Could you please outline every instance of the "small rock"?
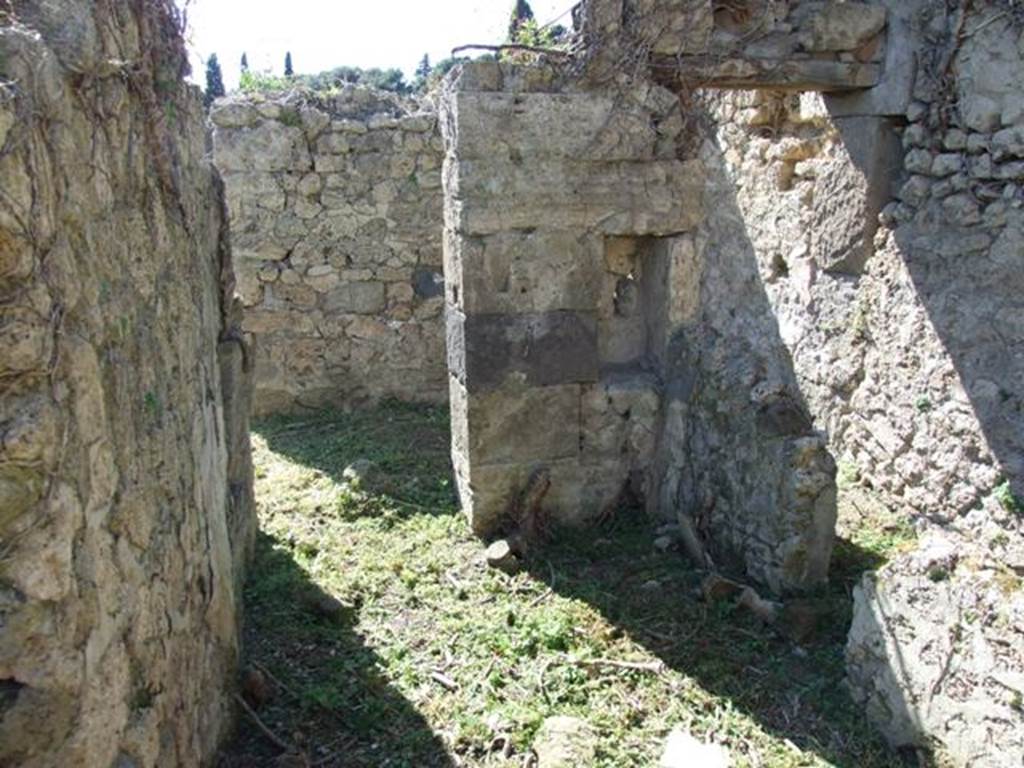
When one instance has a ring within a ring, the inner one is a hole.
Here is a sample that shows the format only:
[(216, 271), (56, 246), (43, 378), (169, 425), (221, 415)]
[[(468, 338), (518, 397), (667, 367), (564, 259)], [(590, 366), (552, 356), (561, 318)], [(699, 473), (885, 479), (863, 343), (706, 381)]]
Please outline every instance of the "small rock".
[(929, 140), (929, 133), (923, 125), (917, 124), (912, 124), (906, 128), (903, 134), (902, 141), (905, 148), (923, 148), (928, 146)]
[(956, 153), (944, 153), (936, 156), (932, 163), (931, 172), (934, 177), (946, 177), (956, 173), (961, 169), (963, 162), (962, 157)]
[(701, 593), (706, 601), (713, 602), (732, 599), (740, 595), (745, 587), (741, 584), (716, 574), (710, 574), (703, 579), (701, 586)]
[(704, 743), (694, 737), (684, 729), (677, 727), (671, 732), (666, 740), (665, 747), (659, 763), (659, 768), (728, 768), (731, 764), (730, 754), (726, 748), (720, 745)]
[(802, 643), (814, 636), (824, 618), (828, 616), (832, 607), (825, 601), (806, 599), (797, 599), (785, 602), (780, 612), (777, 626), (782, 633), (795, 642)]
[(374, 462), (364, 458), (360, 458), (350, 463), (344, 470), (342, 474), (343, 479), (348, 483), (363, 486), (369, 485), (377, 474), (377, 468)]
[(993, 157), (997, 162), (1013, 158), (1024, 157), (1024, 127), (1015, 127), (1001, 130), (993, 135), (991, 141), (991, 152)]
[(658, 592), (661, 588), (661, 583), (656, 580), (649, 580), (641, 585), (641, 590), (645, 592)]
[(907, 153), (904, 164), (907, 171), (918, 174), (930, 174), (932, 166), (932, 154), (926, 150), (918, 149)]
[(243, 677), (241, 687), (242, 694), (248, 703), (255, 709), (260, 709), (271, 699), (271, 691), (265, 676), (260, 670), (253, 668), (248, 668)]
[(920, 121), (928, 114), (929, 108), (928, 104), (919, 101), (915, 101), (910, 104), (906, 112), (907, 120), (912, 123)]
[(969, 162), (969, 171), (972, 178), (981, 179), (987, 179), (992, 178), (992, 164), (990, 155), (986, 154), (980, 154), (971, 158)]
[(980, 205), (970, 196), (965, 194), (958, 194), (944, 199), (942, 206), (944, 215), (949, 222), (959, 226), (969, 226), (980, 223), (981, 219)]
[(971, 154), (980, 154), (988, 151), (990, 146), (990, 136), (986, 134), (973, 133), (969, 135), (967, 142), (967, 151)]
[(1004, 99), (1004, 107), (1001, 116), (1001, 122), (1003, 126), (1012, 126), (1024, 122), (1024, 97), (1014, 94), (1008, 94)]
[(964, 150), (967, 145), (967, 135), (964, 131), (957, 129), (951, 129), (946, 134), (944, 138), (944, 146), (947, 150), (956, 151)]
[(990, 133), (1001, 126), (1001, 109), (993, 100), (987, 97), (975, 95), (969, 98), (966, 105), (962, 105), (963, 121), (968, 128), (983, 133)]
[(660, 536), (654, 540), (653, 544), (654, 548), (660, 552), (666, 552), (674, 546), (675, 540), (672, 536)]
[(488, 546), (486, 552), (486, 560), (488, 565), (509, 574), (517, 573), (520, 568), (521, 564), (519, 559), (512, 547), (506, 539), (499, 539)]
[(777, 603), (761, 598), (754, 589), (750, 587), (746, 587), (741, 593), (737, 603), (751, 612), (759, 619), (768, 624), (772, 624), (776, 622), (778, 618), (781, 606)]
[(593, 764), (596, 758), (597, 735), (588, 723), (578, 718), (566, 716), (554, 716), (546, 719), (538, 731), (533, 744), (533, 749), (537, 757), (537, 768), (582, 768)]
[(341, 617), (349, 607), (336, 598), (317, 589), (311, 589), (303, 593), (302, 602), (311, 612), (323, 618), (333, 621)]
[(928, 197), (932, 184), (931, 180), (928, 177), (920, 175), (912, 175), (899, 191), (899, 196), (901, 200), (909, 205), (916, 207), (920, 206)]

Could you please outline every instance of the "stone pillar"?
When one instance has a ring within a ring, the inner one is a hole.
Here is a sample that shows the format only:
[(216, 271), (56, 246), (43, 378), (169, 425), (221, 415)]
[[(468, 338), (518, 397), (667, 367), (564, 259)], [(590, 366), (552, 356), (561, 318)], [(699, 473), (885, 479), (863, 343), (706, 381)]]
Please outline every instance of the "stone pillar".
[(657, 321), (644, 303), (657, 300), (659, 239), (692, 229), (700, 219), (700, 175), (693, 164), (676, 159), (676, 141), (682, 127), (677, 98), (668, 91), (642, 83), (589, 91), (561, 89), (546, 70), (489, 63), (468, 64), (449, 80), (441, 113), (446, 142), (444, 175), (446, 303), (454, 465), (462, 503), (477, 534), (490, 535), (523, 513), (520, 497), (541, 470), (551, 482), (539, 505), (547, 520), (563, 523), (584, 522), (614, 503), (651, 456), (658, 399)]

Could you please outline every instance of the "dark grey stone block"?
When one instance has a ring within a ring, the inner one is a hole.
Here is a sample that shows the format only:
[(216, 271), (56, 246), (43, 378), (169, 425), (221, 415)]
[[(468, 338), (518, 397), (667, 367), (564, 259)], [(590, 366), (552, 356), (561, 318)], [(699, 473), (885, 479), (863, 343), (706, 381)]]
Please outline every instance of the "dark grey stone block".
[(548, 386), (560, 384), (593, 382), (599, 379), (596, 317), (592, 314), (562, 311), (516, 315), (479, 315), (467, 316), (449, 307), (448, 316), (448, 353), (450, 370), (470, 392), (494, 389), (515, 374), (520, 375), (528, 386)]

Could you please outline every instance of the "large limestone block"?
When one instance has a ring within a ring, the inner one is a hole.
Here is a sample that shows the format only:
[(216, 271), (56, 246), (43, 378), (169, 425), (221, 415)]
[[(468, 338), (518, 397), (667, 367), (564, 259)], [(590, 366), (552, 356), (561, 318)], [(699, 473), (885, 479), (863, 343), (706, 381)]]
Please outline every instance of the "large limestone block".
[(650, 113), (636, 104), (608, 94), (578, 93), (499, 93), (457, 92), (446, 103), (449, 119), (457, 122), (458, 128), (448, 150), (461, 159), (500, 159), (533, 165), (551, 157), (614, 160), (627, 160), (653, 157), (657, 136)]
[(564, 231), (535, 230), (497, 233), (484, 237), (464, 237), (448, 230), (445, 237), (445, 272), (450, 287), (449, 296), (452, 303), (467, 314), (547, 312), (557, 310), (594, 311), (598, 299), (597, 290), (601, 252), (601, 238)]
[(596, 318), (591, 314), (564, 311), (510, 315), (467, 315), (450, 308), (447, 314), (449, 370), (472, 392), (494, 389), (507, 381), (515, 381), (534, 387), (596, 381), (598, 377), (598, 366)]
[(618, 501), (624, 488), (631, 482), (629, 469), (620, 462), (586, 462), (575, 458), (485, 465), (473, 464), (457, 458), (455, 464), (461, 506), (476, 535), (487, 537), (514, 523), (516, 515), (521, 513), (520, 500), (535, 473), (545, 471), (550, 479), (550, 487), (541, 500), (537, 511), (547, 524), (568, 527), (584, 527), (598, 519)]
[(218, 129), (214, 144), (214, 159), (217, 167), (225, 171), (305, 171), (312, 168), (312, 161), (305, 135), (301, 127), (288, 126), (276, 121), (267, 121), (255, 127), (240, 129)]
[(452, 376), (450, 391), (453, 431), (453, 448), (474, 469), (483, 465), (513, 463), (528, 464), (576, 457), (579, 451), (580, 409), (581, 388), (578, 384), (546, 387), (525, 387), (512, 384), (499, 390), (483, 393), (470, 393)]
[(703, 173), (699, 162), (667, 160), (637, 163), (623, 162), (576, 162), (556, 158), (532, 166), (494, 160), (449, 160), (445, 162), (445, 225), (461, 233), (482, 235), (517, 229), (589, 230), (610, 235), (668, 235), (692, 230), (703, 218), (702, 202)]

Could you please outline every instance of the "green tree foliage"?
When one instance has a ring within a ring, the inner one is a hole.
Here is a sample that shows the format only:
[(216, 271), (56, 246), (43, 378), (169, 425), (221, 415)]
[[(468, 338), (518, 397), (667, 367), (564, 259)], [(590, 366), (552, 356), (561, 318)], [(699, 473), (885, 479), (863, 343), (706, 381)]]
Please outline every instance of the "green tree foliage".
[(294, 78), (288, 78), (274, 75), (268, 72), (262, 72), (246, 70), (241, 73), (239, 84), (239, 88), (242, 92), (253, 93), (265, 93), (285, 91), (294, 86)]
[[(471, 60), (467, 57), (448, 57), (438, 62), (431, 67), (426, 77), (423, 77), (420, 69), (417, 69), (416, 90), (420, 92), (425, 92), (430, 90), (436, 86), (456, 65)], [(494, 58), (487, 54), (486, 56), (479, 57), (481, 60), (487, 58)]]
[(292, 77), (294, 73), (292, 58), (290, 51), (286, 53), (284, 65), (284, 73), (285, 77)]
[(342, 66), (313, 75), (300, 76), (296, 78), (300, 83), (315, 90), (325, 90), (341, 87), (347, 84), (359, 84), (403, 94), (410, 93), (413, 88), (405, 81), (403, 72), (398, 68), (381, 69), (377, 68), (363, 69), (358, 67)]
[(241, 57), (240, 68), (241, 72), (245, 73), (249, 71), (249, 66), (247, 57), (247, 53), (243, 52)]
[(518, 38), (521, 27), (528, 22), (534, 21), (534, 14), (527, 0), (515, 0), (510, 17), (507, 38), (507, 42), (516, 43)]
[(207, 61), (206, 72), (206, 86), (204, 96), (204, 102), (208, 107), (215, 99), (225, 95), (225, 89), (223, 81), (222, 71), (216, 54), (212, 54)]

